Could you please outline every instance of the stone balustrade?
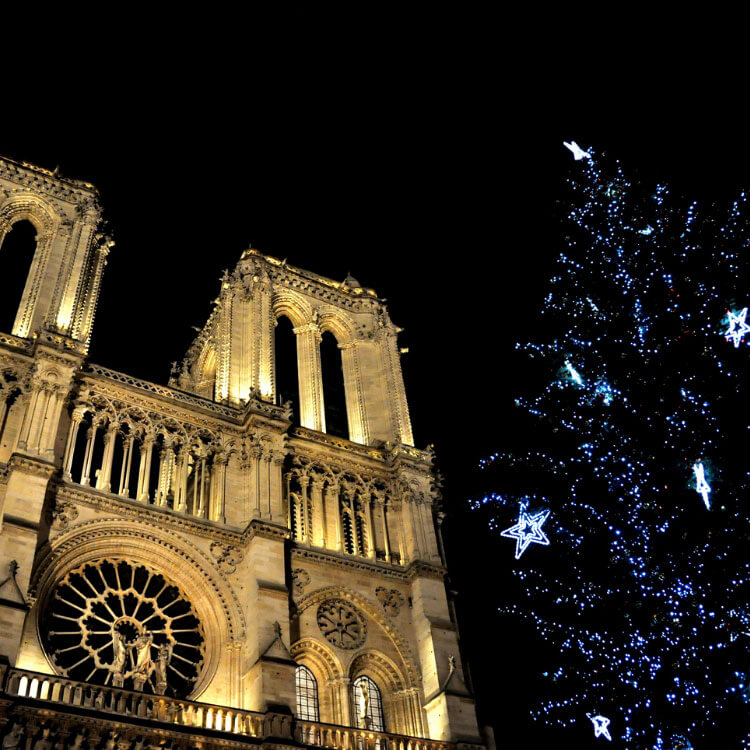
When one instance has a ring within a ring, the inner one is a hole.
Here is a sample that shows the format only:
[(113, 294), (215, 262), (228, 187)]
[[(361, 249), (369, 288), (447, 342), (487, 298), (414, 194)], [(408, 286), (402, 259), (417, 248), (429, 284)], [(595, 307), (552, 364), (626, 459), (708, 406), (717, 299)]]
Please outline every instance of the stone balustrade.
[(374, 731), (358, 728), (326, 724), (318, 722), (297, 721), (295, 729), (295, 739), (304, 746), (327, 748), (334, 750), (450, 750), (455, 746), (451, 743)]
[(77, 707), (117, 715), (122, 718), (148, 719), (162, 723), (206, 729), (251, 737), (291, 737), (291, 717), (279, 714), (265, 714), (136, 692), (119, 688), (83, 683), (57, 676), (46, 675), (26, 670), (12, 668), (7, 671), (5, 683), (5, 694), (10, 697), (28, 698), (63, 706)]
[(109, 686), (100, 686), (27, 670), (8, 667), (0, 663), (0, 704), (16, 700), (44, 705), (46, 717), (50, 717), (49, 709), (68, 713), (68, 708), (111, 715), (118, 724), (132, 719), (135, 723), (152, 722), (156, 725), (171, 725), (183, 732), (207, 730), (225, 734), (224, 744), (235, 745), (242, 743), (258, 744), (260, 740), (274, 738), (278, 744), (335, 750), (485, 750), (481, 745), (457, 745), (453, 743), (309, 721), (295, 720), (292, 715), (272, 712), (262, 713), (137, 692)]

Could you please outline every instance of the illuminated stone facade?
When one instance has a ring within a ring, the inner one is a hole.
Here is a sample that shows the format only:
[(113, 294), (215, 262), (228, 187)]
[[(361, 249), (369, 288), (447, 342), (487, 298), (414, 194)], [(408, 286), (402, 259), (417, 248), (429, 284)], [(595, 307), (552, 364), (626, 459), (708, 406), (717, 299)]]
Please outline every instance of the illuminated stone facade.
[[(3, 238), (18, 220), (30, 221), (37, 230), (36, 250), (12, 331), (0, 334), (0, 652), (5, 656), (0, 712), (6, 724), (4, 748), (58, 746), (224, 746), (275, 738), (274, 743), (350, 748), (373, 744), (437, 748), (449, 743), (479, 743), (473, 702), (464, 681), (456, 634), (444, 587), (445, 571), (436, 536), (437, 492), (431, 452), (414, 448), (394, 326), (377, 295), (353, 281), (335, 282), (248, 249), (223, 279), (213, 312), (166, 387), (94, 365), (86, 358), (102, 272), (113, 241), (101, 233), (99, 197), (93, 186), (8, 160), (0, 160), (0, 270)], [(350, 440), (326, 434), (320, 352), (321, 335), (332, 331), (340, 348)], [(275, 326), (281, 315), (291, 319), (296, 337), (300, 411), (298, 426), (276, 395)]]

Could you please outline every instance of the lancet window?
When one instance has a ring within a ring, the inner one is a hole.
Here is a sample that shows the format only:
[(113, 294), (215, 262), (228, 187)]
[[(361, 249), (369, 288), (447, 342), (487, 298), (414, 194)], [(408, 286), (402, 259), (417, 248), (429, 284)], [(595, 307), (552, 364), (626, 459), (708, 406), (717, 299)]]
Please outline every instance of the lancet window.
[(12, 227), (4, 237), (0, 234), (0, 258), (3, 268), (3, 293), (0, 297), (0, 331), (12, 334), (17, 313), (22, 297), (31, 265), (36, 249), (36, 229), (30, 221), (22, 220), (14, 223)]
[(375, 682), (366, 675), (360, 675), (352, 684), (354, 711), (357, 727), (381, 732), (385, 732), (385, 726), (382, 697), (380, 690)]
[(310, 669), (301, 665), (296, 668), (296, 691), (297, 717), (302, 720), (318, 722), (320, 719), (318, 689), (317, 681)]
[(110, 403), (95, 399), (92, 403), (78, 405), (73, 411), (64, 461), (64, 475), (67, 480), (102, 491), (202, 518), (221, 520), (224, 513), (224, 485), (226, 457), (212, 434), (204, 430), (189, 430), (175, 420), (155, 418), (138, 409), (125, 409), (119, 413)]

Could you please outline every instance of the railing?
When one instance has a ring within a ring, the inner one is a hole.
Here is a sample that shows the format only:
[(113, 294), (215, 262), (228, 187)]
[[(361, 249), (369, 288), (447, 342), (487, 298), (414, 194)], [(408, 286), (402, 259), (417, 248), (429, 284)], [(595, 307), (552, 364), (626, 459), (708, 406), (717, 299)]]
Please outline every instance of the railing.
[(0, 345), (10, 346), (28, 351), (31, 351), (33, 344), (32, 340), (22, 338), (6, 333), (0, 332)]
[[(291, 715), (271, 712), (261, 713), (137, 692), (109, 686), (99, 686), (50, 675), (14, 668), (5, 668), (0, 663), (0, 688), (5, 670), (4, 691), (7, 696), (34, 700), (63, 707), (75, 707), (116, 715), (122, 720), (129, 717), (149, 720), (188, 729), (195, 728), (231, 734), (235, 740), (273, 738), (294, 740), (307, 747), (331, 750), (455, 750), (457, 746), (453, 743), (309, 721), (295, 720)], [(463, 745), (464, 750), (484, 750), (483, 746)]]
[(268, 737), (291, 737), (291, 716), (270, 713), (266, 714), (142, 693), (111, 687), (91, 685), (56, 676), (52, 676), (13, 668), (8, 670), (5, 692), (10, 696), (34, 699), (64, 706), (75, 706), (126, 717), (142, 718), (180, 726), (200, 728), (257, 738)]
[(304, 721), (296, 721), (295, 739), (302, 744), (314, 747), (330, 748), (334, 750), (450, 750), (454, 747), (451, 743), (373, 731), (364, 729)]
[(94, 364), (88, 364), (87, 372), (109, 380), (163, 397), (207, 410), (228, 418), (236, 420), (241, 417), (241, 411), (235, 407), (226, 405), (183, 391), (136, 378), (129, 375)]

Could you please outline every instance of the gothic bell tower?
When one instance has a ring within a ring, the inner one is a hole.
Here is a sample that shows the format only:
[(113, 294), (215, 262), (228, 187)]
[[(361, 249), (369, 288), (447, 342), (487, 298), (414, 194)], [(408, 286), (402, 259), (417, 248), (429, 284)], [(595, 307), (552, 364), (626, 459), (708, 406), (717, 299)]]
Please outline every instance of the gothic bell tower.
[[(0, 725), (9, 727), (4, 748), (54, 735), (63, 746), (90, 747), (245, 748), (249, 745), (337, 750), (456, 750), (481, 744), (445, 586), (446, 571), (438, 543), (439, 491), (431, 452), (414, 446), (394, 324), (378, 295), (351, 277), (337, 282), (249, 248), (221, 278), (213, 311), (167, 385), (144, 381), (86, 360), (101, 275), (112, 242), (97, 229), (100, 213), (95, 188), (28, 165), (0, 159), (0, 241), (19, 220), (31, 222), (37, 241), (11, 331), (0, 333)], [(340, 378), (347, 430), (336, 432), (327, 416), (327, 377)], [(284, 367), (295, 368), (295, 406), (279, 396)], [(278, 356), (283, 328), (297, 357), (290, 365)], [(320, 356), (324, 338), (334, 346), (334, 360)]]
[(96, 189), (84, 182), (64, 179), (49, 171), (7, 159), (0, 159), (0, 268), (5, 267), (4, 240), (18, 222), (29, 222), (37, 233), (30, 265), (21, 281), (22, 292), (11, 331), (0, 331), (0, 431), (4, 437), (0, 443), (0, 523), (0, 579), (6, 581), (0, 593), (0, 651), (14, 659), (20, 643), (27, 589), (42, 516), (43, 505), (58, 461), (64, 406), (73, 385), (73, 378), (88, 348), (101, 275), (112, 241), (95, 232), (101, 216)]

